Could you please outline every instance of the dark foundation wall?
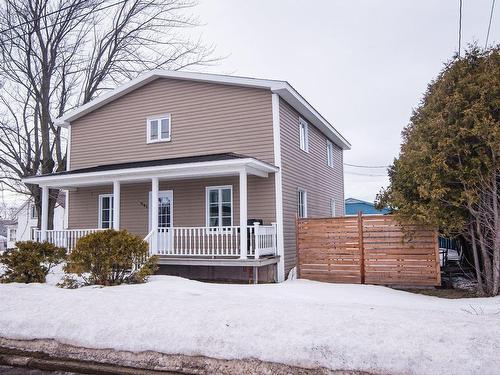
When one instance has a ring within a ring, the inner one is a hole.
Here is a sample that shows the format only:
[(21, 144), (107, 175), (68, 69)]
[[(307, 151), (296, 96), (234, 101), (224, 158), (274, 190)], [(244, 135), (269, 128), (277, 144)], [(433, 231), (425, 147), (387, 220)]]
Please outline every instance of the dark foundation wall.
[[(217, 267), (211, 266), (193, 266), (161, 265), (156, 273), (156, 274), (163, 275), (178, 276), (195, 280), (205, 281), (235, 282), (248, 283), (253, 282), (253, 267), (235, 267), (221, 266)], [(276, 264), (265, 266), (258, 268), (259, 282), (263, 283), (276, 281)]]

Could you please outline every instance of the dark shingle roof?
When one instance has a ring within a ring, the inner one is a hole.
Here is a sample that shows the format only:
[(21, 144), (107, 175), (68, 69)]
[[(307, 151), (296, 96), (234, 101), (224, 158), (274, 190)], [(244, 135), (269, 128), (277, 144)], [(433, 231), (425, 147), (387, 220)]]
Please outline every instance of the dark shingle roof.
[(84, 168), (44, 175), (36, 176), (39, 177), (51, 175), (51, 176), (60, 175), (68, 175), (86, 173), (110, 171), (123, 169), (136, 168), (160, 166), (173, 165), (187, 163), (207, 162), (216, 161), (220, 161), (238, 159), (251, 158), (248, 156), (232, 153), (219, 153), (221, 154), (202, 155), (196, 156), (180, 157), (163, 159), (140, 161), (121, 163), (99, 165), (97, 166)]

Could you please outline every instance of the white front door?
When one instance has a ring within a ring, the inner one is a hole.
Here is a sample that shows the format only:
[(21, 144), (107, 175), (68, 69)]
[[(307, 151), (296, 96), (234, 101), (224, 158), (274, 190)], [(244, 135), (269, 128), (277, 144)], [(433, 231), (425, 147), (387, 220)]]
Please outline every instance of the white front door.
[[(158, 242), (158, 250), (159, 254), (166, 254), (172, 252), (172, 231), (171, 229), (173, 225), (173, 190), (168, 190), (166, 191), (159, 191), (158, 200), (158, 230), (159, 228), (157, 244)], [(149, 196), (149, 230), (151, 230), (152, 216), (152, 194), (150, 191)]]

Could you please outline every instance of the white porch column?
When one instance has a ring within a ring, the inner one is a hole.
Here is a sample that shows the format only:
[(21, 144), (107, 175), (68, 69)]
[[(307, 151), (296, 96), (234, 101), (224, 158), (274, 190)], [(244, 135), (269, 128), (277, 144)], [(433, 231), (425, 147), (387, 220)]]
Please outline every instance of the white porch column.
[(152, 180), (151, 209), (151, 230), (155, 230), (152, 240), (152, 245), (154, 254), (157, 250), (158, 238), (158, 232), (157, 234), (158, 226), (158, 211), (159, 189), (159, 180), (157, 177), (153, 177)]
[(41, 229), (40, 240), (42, 241), (47, 241), (48, 217), (49, 195), (49, 187), (45, 186), (42, 186), (42, 190), (41, 195), (42, 193), (41, 215)]
[(246, 259), (247, 257), (247, 201), (247, 171), (244, 169), (239, 172), (239, 196), (240, 224), (240, 259)]
[(119, 230), (120, 228), (120, 192), (121, 194), (120, 187), (120, 181), (114, 181), (113, 184), (113, 229), (115, 230)]

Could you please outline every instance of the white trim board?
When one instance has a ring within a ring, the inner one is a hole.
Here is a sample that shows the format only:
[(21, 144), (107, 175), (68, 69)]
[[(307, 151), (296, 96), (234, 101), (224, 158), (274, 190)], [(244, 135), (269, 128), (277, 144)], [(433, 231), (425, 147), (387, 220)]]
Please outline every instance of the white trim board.
[(57, 174), (28, 177), (21, 180), (24, 182), (34, 184), (41, 186), (48, 186), (56, 188), (63, 188), (95, 185), (112, 183), (113, 181), (132, 182), (146, 181), (154, 177), (175, 179), (176, 178), (205, 177), (214, 176), (237, 175), (244, 168), (248, 173), (261, 177), (268, 177), (268, 173), (276, 172), (279, 168), (252, 158), (243, 158), (239, 159), (221, 160), (216, 161), (185, 163), (150, 167), (128, 168), (113, 170), (70, 174)]
[(285, 279), (284, 250), (284, 235), (283, 204), (282, 173), (281, 163), (282, 164), (281, 156), (280, 117), (280, 98), (278, 94), (273, 93), (272, 96), (273, 136), (274, 154), (274, 162), (278, 169), (275, 173), (275, 204), (276, 224), (277, 232), (276, 236), (277, 244), (277, 255), (279, 256), (279, 260), (277, 264), (277, 281), (282, 283)]
[(278, 94), (300, 113), (304, 118), (314, 125), (342, 149), (347, 150), (351, 148), (350, 143), (317, 111), (286, 81), (260, 79), (223, 75), (165, 70), (152, 70), (152, 71), (142, 74), (136, 78), (97, 98), (69, 112), (55, 120), (55, 125), (63, 127), (69, 126), (71, 122), (95, 110), (120, 97), (159, 78), (167, 78), (238, 86), (267, 89), (274, 93)]

